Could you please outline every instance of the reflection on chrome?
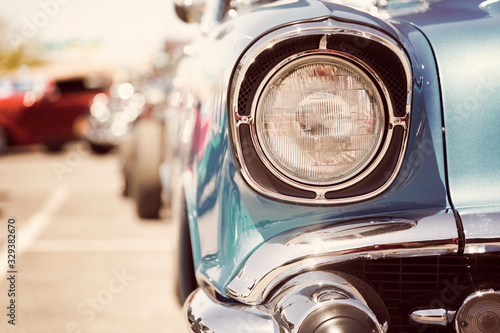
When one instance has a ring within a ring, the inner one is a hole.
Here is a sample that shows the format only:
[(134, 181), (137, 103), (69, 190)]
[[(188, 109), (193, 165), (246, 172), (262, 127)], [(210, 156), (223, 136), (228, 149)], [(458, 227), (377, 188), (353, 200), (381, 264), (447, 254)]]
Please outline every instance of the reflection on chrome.
[[(299, 333), (318, 331), (317, 329), (333, 328), (340, 324), (351, 331), (359, 333), (383, 333), (388, 331), (388, 313), (378, 295), (367, 291), (361, 292), (348, 281), (349, 277), (344, 277), (333, 272), (318, 271), (305, 273), (297, 276), (286, 283), (276, 291), (265, 306), (250, 306), (237, 303), (222, 303), (205, 290), (199, 289), (189, 296), (186, 302), (184, 311), (188, 314), (187, 319), (191, 332), (211, 332), (218, 333), (247, 331), (265, 333), (278, 333), (282, 332)], [(366, 285), (364, 288), (371, 288)]]
[(410, 318), (411, 321), (417, 324), (429, 325), (446, 326), (451, 323), (452, 323), (455, 317), (456, 311), (448, 311), (444, 309), (431, 309), (427, 310), (418, 310), (411, 313)]
[(491, 5), (500, 1), (500, 0), (488, 0), (486, 1), (482, 1), (484, 2), (480, 3), (479, 8), (485, 8)]
[(378, 219), (338, 224), (318, 229), (293, 230), (287, 233), (276, 236), (262, 245), (248, 258), (243, 266), (235, 275), (225, 290), (228, 295), (246, 304), (261, 304), (276, 286), (291, 276), (326, 265), (358, 259), (374, 259), (419, 256), (442, 255), (456, 253), (458, 249), (458, 235), (454, 215), (442, 213), (416, 221), (405, 219)]
[[(320, 327), (324, 330), (327, 326), (331, 329), (339, 325), (350, 327), (351, 331), (362, 333), (366, 332), (377, 333), (385, 332), (388, 327), (388, 315), (385, 309), (378, 309), (382, 318), (377, 318), (370, 308), (369, 303), (384, 306), (382, 300), (368, 300), (345, 278), (334, 273), (318, 271), (304, 273), (292, 279), (276, 291), (269, 302), (273, 317), (286, 332), (294, 333), (313, 332)], [(379, 297), (374, 291), (370, 296)]]
[(215, 333), (240, 332), (281, 333), (277, 324), (273, 319), (266, 306), (257, 307), (250, 307), (239, 304), (223, 303), (214, 298), (209, 297), (203, 290), (197, 288), (188, 298), (184, 306), (184, 311), (187, 315), (187, 323), (191, 332), (211, 332)]
[(461, 214), (461, 219), (463, 226), (466, 240), (464, 254), (471, 254), (500, 251), (500, 213), (491, 213), (489, 214)]

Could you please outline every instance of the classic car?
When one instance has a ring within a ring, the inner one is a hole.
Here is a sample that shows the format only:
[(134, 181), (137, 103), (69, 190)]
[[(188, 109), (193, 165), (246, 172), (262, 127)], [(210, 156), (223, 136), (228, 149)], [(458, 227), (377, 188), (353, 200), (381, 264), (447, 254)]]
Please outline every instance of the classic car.
[(57, 79), (41, 77), (11, 77), (0, 78), (0, 140), (10, 146), (43, 143), (49, 150), (58, 151), (67, 142), (77, 138), (74, 132), (75, 121), (82, 115), (86, 113), (95, 95), (102, 91), (102, 87), (93, 78), (79, 77), (62, 77)]
[(123, 180), (122, 194), (131, 198), (135, 203), (137, 215), (144, 219), (160, 219), (160, 210), (164, 206), (160, 176), (160, 165), (164, 155), (163, 148), (163, 121), (165, 117), (169, 97), (172, 87), (172, 73), (182, 53), (179, 49), (186, 43), (182, 41), (169, 41), (164, 44), (164, 51), (158, 52), (147, 69), (131, 73), (119, 72), (115, 76), (121, 78), (110, 87), (106, 93), (99, 94), (95, 97), (87, 115), (81, 119), (79, 135), (90, 144), (92, 151), (98, 154), (104, 154), (117, 146), (120, 167)]
[(142, 111), (145, 105), (145, 98), (143, 94), (136, 92), (136, 88), (130, 83), (127, 82), (113, 83), (107, 91), (97, 94), (93, 99), (87, 113), (79, 119), (79, 130), (78, 135), (83, 139), (88, 142), (92, 151), (97, 154), (104, 154), (108, 152), (116, 146), (124, 135), (128, 133), (134, 122)]
[(300, 0), (280, 1), (207, 1), (203, 10), (195, 0), (175, 4), (180, 19), (199, 22), (204, 35), (190, 45), (187, 58), (179, 65), (175, 88), (179, 96), (178, 111), (184, 119), (180, 131), (180, 174), (174, 177), (173, 217), (179, 231), (177, 291), (190, 332), (257, 332), (262, 333), (379, 332), (500, 332), (500, 133), (498, 129), (500, 66), (500, 4), (498, 0), (386, 1), (364, 1), (361, 7), (339, 1)]
[(159, 167), (162, 154), (160, 147), (162, 140), (162, 127), (160, 119), (153, 114), (161, 113), (166, 99), (166, 91), (161, 87), (153, 89), (142, 84), (132, 84), (128, 82), (118, 82), (111, 85), (109, 91), (95, 96), (88, 113), (79, 120), (79, 136), (88, 142), (92, 151), (97, 154), (105, 154), (117, 147), (120, 167), (123, 180), (123, 187), (122, 194), (130, 197), (135, 201), (138, 216), (142, 218), (158, 218), (161, 202), (161, 184), (159, 172)]

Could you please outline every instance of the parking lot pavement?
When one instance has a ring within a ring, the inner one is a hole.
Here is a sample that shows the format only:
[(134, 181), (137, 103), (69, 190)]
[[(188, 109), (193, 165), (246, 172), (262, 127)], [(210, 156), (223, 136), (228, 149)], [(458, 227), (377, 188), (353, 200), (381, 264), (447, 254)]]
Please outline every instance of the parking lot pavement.
[[(0, 332), (31, 333), (102, 333), (185, 332), (184, 319), (174, 297), (172, 278), (172, 226), (168, 218), (157, 221), (142, 221), (137, 218), (131, 201), (120, 195), (121, 182), (117, 157), (113, 154), (98, 156), (92, 154), (81, 144), (71, 144), (60, 154), (48, 154), (36, 148), (21, 149), (0, 157), (0, 286)], [(12, 250), (9, 257), (9, 239)]]

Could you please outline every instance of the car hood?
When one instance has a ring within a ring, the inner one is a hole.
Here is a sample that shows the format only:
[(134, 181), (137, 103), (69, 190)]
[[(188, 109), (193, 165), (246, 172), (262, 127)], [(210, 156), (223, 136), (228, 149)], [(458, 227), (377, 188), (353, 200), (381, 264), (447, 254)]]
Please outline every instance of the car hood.
[(473, 207), (498, 205), (500, 201), (500, 179), (497, 174), (500, 169), (500, 138), (497, 125), (500, 121), (499, 103), (500, 72), (500, 1), (447, 0), (430, 3), (421, 12), (401, 15), (394, 11), (392, 19), (410, 22), (424, 33), (433, 48), (438, 68), (441, 91), (447, 155), (448, 174), (451, 198), (457, 208), (466, 210)]

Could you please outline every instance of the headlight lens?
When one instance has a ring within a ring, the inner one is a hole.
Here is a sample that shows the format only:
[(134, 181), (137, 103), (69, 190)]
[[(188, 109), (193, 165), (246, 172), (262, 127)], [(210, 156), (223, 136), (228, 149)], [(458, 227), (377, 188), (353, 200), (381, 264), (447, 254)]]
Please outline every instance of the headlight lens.
[(277, 71), (265, 84), (256, 107), (256, 134), (263, 151), (273, 166), (286, 176), (300, 182), (317, 185), (330, 185), (344, 181), (358, 173), (372, 161), (383, 139), (385, 119), (383, 103), (376, 86), (367, 74), (357, 66), (342, 58), (331, 55), (312, 55), (293, 60)]

